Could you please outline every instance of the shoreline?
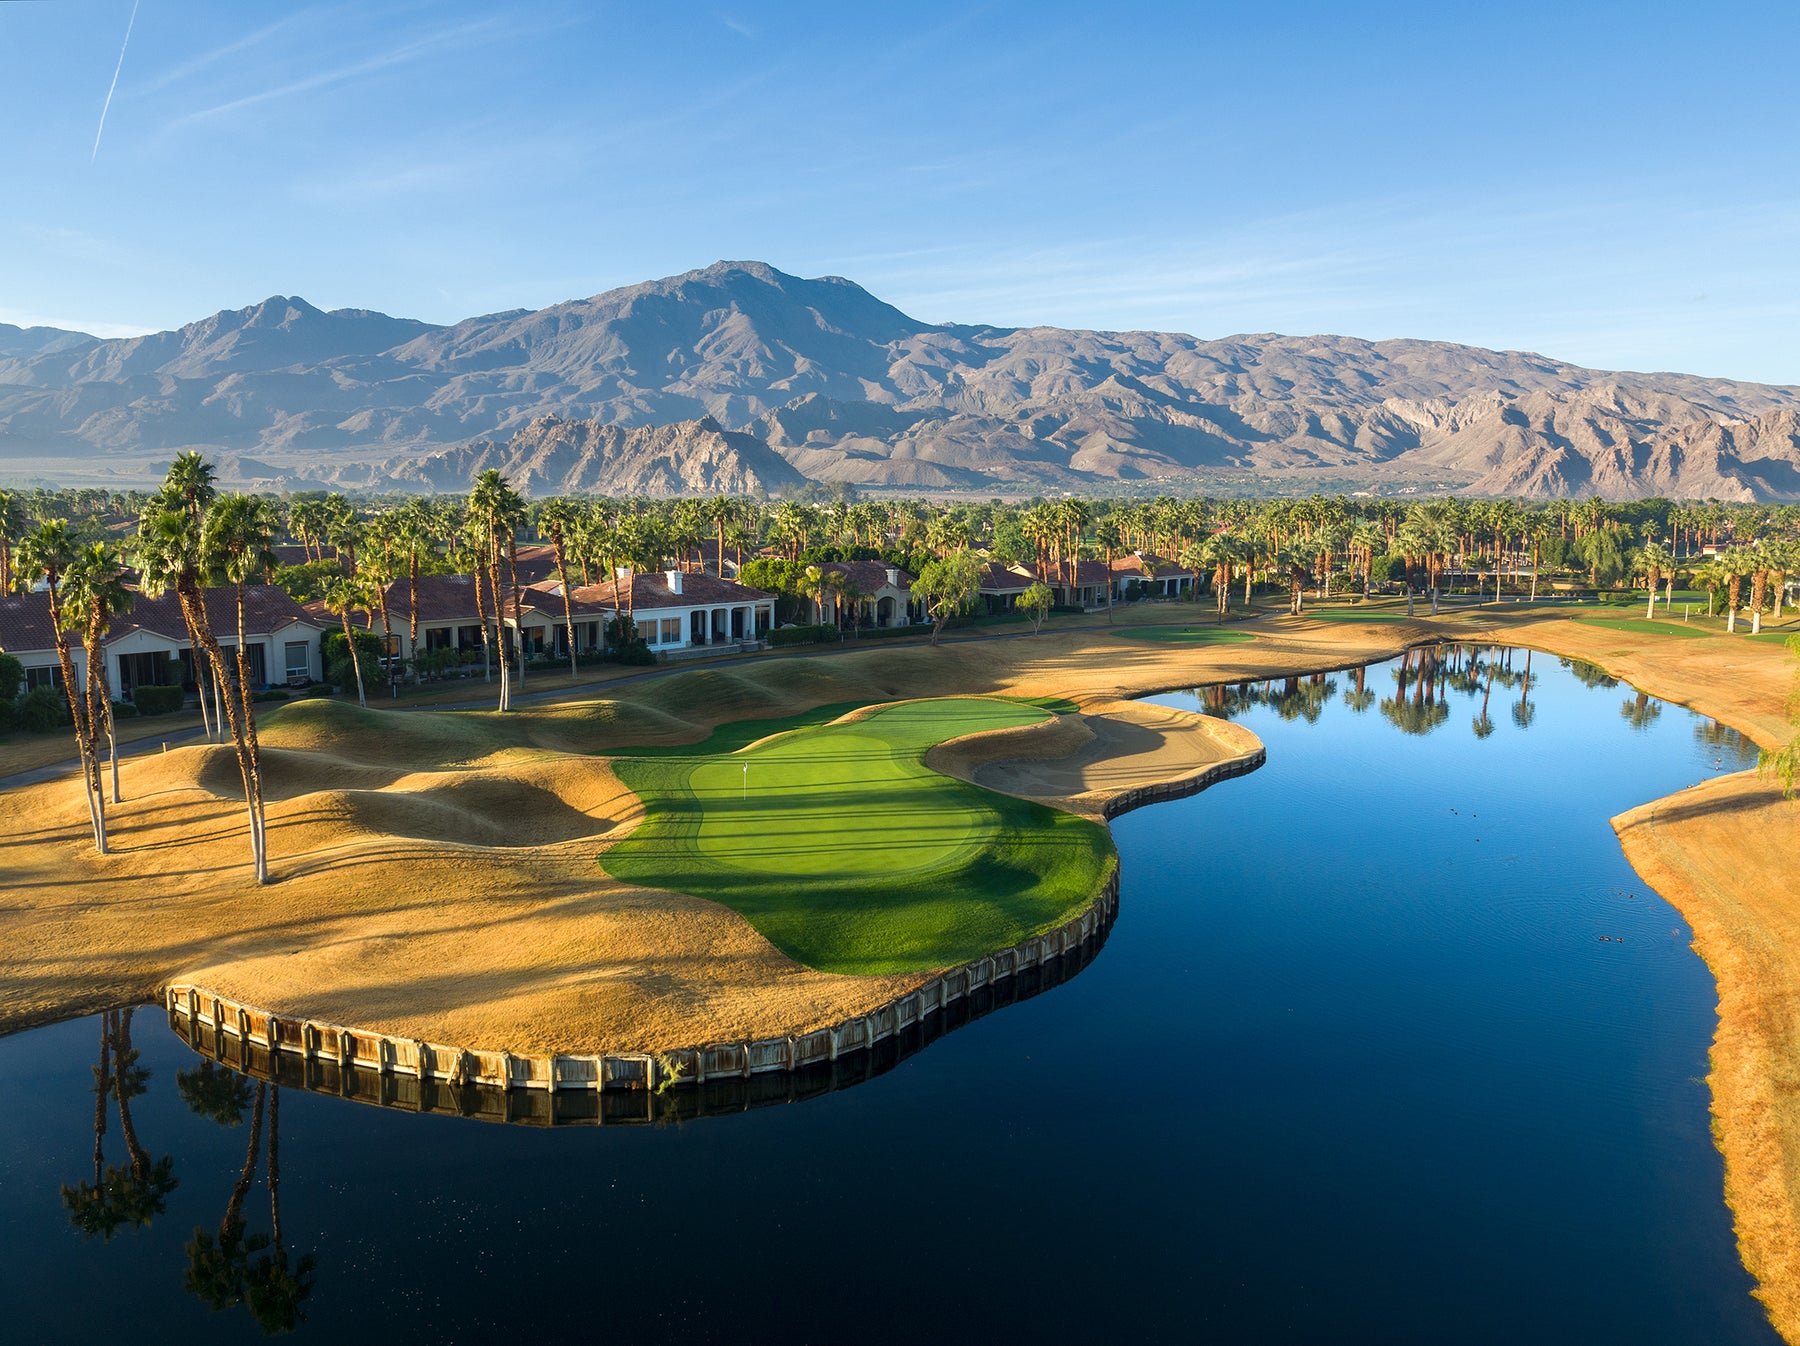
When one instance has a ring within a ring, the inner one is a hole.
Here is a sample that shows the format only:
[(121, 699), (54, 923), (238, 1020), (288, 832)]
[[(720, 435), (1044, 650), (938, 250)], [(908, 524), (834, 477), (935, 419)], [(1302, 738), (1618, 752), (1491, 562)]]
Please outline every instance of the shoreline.
[[(1722, 777), (1623, 813), (1611, 821), (1632, 866), (1688, 923), (1717, 989), (1719, 1021), (1710, 1052), (1710, 1107), (1742, 1260), (1778, 1333), (1800, 1343), (1800, 1078), (1791, 1062), (1800, 1061), (1800, 855), (1781, 841), (1800, 826), (1800, 812), (1750, 772)], [(929, 685), (901, 693), (1059, 695), (1099, 712), (1109, 702), (1197, 684), (1312, 675), (1390, 658), (1412, 645), (1439, 640), (1517, 645), (1590, 662), (1649, 694), (1713, 718), (1768, 748), (1793, 733), (1781, 712), (1793, 665), (1783, 648), (1714, 638), (1678, 641), (1602, 628), (1556, 613), (1469, 609), (1432, 619), (1377, 624), (1265, 620), (1238, 626), (1257, 635), (1250, 643), (1183, 646), (1120, 639), (1112, 628), (914, 650), (909, 667), (930, 669)], [(67, 944), (58, 952), (40, 925), (65, 919), (69, 903), (13, 905), (22, 885), (0, 887), (0, 945), (16, 951), (0, 962), (0, 1033), (159, 998), (157, 989), (180, 981), (207, 982), (209, 955), (225, 997), (420, 1040), (477, 1041), (479, 1034), (429, 1031), (471, 1017), (440, 977), (418, 983), (416, 965), (445, 947), (439, 938), (418, 940), (410, 956), (379, 948), (409, 936), (363, 911), (330, 911), (323, 934), (339, 951), (319, 963), (297, 955), (304, 944), (275, 913), (298, 876), (266, 890), (266, 917), (202, 938), (247, 885), (214, 878), (186, 937), (136, 954)], [(517, 1022), (523, 1051), (557, 1040), (603, 1052), (618, 1042), (595, 1041), (594, 1022), (619, 1004), (592, 1006), (581, 1016), (543, 1012), (543, 999), (587, 999), (608, 977), (578, 976), (554, 960), (548, 968), (480, 968), (477, 980), (505, 992), (509, 977), (537, 983), (531, 994), (500, 994), (485, 1023)], [(784, 983), (786, 1037), (862, 1014), (905, 989), (869, 984), (861, 997), (765, 959), (747, 972)], [(492, 848), (388, 839), (391, 845), (341, 844), (322, 871), (429, 855), (466, 881)], [(571, 867), (607, 837), (601, 834), (509, 853), (511, 872), (527, 886), (553, 875), (552, 908), (571, 900)], [(510, 940), (514, 894), (501, 883), (449, 913), (454, 950), (499, 914)], [(875, 652), (853, 652), (791, 662), (792, 681), (829, 682), (829, 665), (867, 664)], [(687, 988), (675, 988), (676, 1020), (694, 1008), (702, 1025), (746, 1027), (743, 1009), (686, 1003)], [(45, 841), (67, 869), (119, 868), (80, 861), (80, 826)], [(620, 1030), (649, 1042), (670, 1018), (624, 1013)], [(210, 840), (239, 839), (240, 819), (215, 806)], [(49, 783), (10, 793), (41, 810), (61, 787)], [(702, 1030), (685, 1040), (743, 1041), (761, 1034)], [(141, 925), (130, 913), (113, 914), (113, 943)], [(93, 921), (68, 918), (63, 941), (93, 934)], [(979, 762), (968, 768), (989, 788), (1006, 788)], [(813, 687), (801, 697), (823, 705), (830, 697)], [(35, 935), (23, 949), (13, 936), (30, 925)], [(726, 705), (714, 724), (745, 716)], [(23, 839), (0, 829), (0, 847)], [(337, 1012), (363, 1003), (368, 1015)]]

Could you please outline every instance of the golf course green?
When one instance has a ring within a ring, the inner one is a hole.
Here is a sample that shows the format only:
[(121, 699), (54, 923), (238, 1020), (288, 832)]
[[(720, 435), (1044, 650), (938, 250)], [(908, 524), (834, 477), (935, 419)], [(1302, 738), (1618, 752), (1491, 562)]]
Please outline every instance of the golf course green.
[(788, 956), (821, 971), (861, 975), (933, 970), (977, 958), (1057, 925), (1093, 899), (1114, 859), (1106, 829), (1091, 821), (945, 777), (924, 765), (926, 750), (950, 737), (1046, 721), (1051, 712), (1001, 699), (960, 697), (893, 703), (851, 721), (796, 729), (734, 752), (617, 759), (613, 770), (645, 802), (643, 824), (600, 857), (605, 872), (622, 881), (704, 897), (734, 909)]

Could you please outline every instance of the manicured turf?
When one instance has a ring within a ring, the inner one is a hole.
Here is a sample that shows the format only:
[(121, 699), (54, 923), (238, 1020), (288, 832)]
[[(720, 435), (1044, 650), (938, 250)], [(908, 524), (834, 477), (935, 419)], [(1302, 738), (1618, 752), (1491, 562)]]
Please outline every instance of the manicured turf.
[(635, 757), (677, 757), (734, 753), (761, 739), (772, 735), (826, 724), (849, 712), (874, 703), (865, 701), (852, 701), (821, 706), (789, 716), (730, 721), (714, 728), (706, 739), (694, 744), (623, 747), (609, 750), (608, 755)]
[(694, 894), (734, 908), (790, 957), (820, 970), (860, 975), (929, 970), (982, 956), (1057, 924), (1092, 898), (1113, 858), (1110, 840), (1102, 826), (1032, 803), (993, 793), (932, 772), (922, 761), (928, 747), (961, 734), (1038, 722), (1047, 712), (995, 698), (948, 698), (895, 704), (848, 724), (807, 728), (733, 754), (621, 759), (614, 770), (647, 804), (646, 822), (601, 857), (607, 873), (626, 882)]
[[(1396, 622), (1409, 620), (1404, 613), (1389, 611), (1370, 611), (1355, 609), (1324, 609), (1320, 610), (1303, 610), (1302, 615), (1317, 620), (1351, 622)], [(1430, 616), (1429, 602), (1420, 604), (1421, 615)]]
[(1146, 627), (1119, 631), (1115, 634), (1125, 638), (1162, 643), (1191, 643), (1195, 644), (1240, 643), (1251, 641), (1254, 637), (1246, 632), (1217, 627), (1180, 629), (1161, 627)]
[(1079, 713), (1080, 708), (1077, 703), (1065, 697), (1049, 696), (1037, 697), (1003, 697), (995, 698), (1016, 704), (1046, 710), (1058, 715)]
[(1583, 624), (1618, 631), (1681, 637), (1704, 637), (1715, 633), (1704, 627), (1650, 620), (1643, 618), (1616, 618), (1585, 615), (1577, 619)]

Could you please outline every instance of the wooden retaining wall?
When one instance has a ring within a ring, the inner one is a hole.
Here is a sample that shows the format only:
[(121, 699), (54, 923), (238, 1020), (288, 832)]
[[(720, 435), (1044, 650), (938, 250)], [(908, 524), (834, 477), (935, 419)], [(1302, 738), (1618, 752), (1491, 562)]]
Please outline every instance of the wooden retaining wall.
[(1194, 795), (1220, 781), (1250, 773), (1265, 764), (1266, 750), (1259, 746), (1248, 753), (1210, 766), (1190, 776), (1146, 785), (1117, 793), (1103, 803), (1100, 810), (1103, 817), (1109, 820), (1133, 809), (1152, 803)]
[(174, 983), (164, 990), (165, 1007), (192, 1044), (203, 1029), (234, 1038), (242, 1046), (354, 1071), (498, 1089), (611, 1091), (660, 1089), (777, 1072), (795, 1072), (875, 1047), (979, 991), (1047, 963), (1102, 937), (1117, 914), (1118, 874), (1116, 863), (1093, 903), (1062, 926), (1004, 950), (935, 975), (914, 990), (869, 1013), (801, 1035), (707, 1045), (658, 1053), (519, 1055), (502, 1051), (483, 1051), (376, 1033), (309, 1019), (276, 1015), (214, 994), (191, 983)]
[(1033, 967), (977, 989), (869, 1048), (795, 1070), (709, 1077), (704, 1083), (656, 1089), (534, 1090), (453, 1083), (341, 1066), (327, 1058), (307, 1059), (292, 1053), (270, 1053), (263, 1045), (171, 1015), (171, 1027), (195, 1051), (254, 1078), (392, 1110), (527, 1126), (659, 1125), (800, 1102), (877, 1078), (966, 1024), (1055, 987), (1075, 977), (1097, 955), (1105, 940), (1102, 935)]

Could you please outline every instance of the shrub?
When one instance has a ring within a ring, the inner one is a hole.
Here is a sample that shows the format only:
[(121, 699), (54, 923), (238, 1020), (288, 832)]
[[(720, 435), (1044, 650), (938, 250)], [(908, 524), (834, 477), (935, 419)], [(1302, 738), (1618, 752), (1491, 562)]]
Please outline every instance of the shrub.
[(140, 715), (150, 716), (172, 713), (183, 707), (187, 695), (181, 686), (162, 686), (141, 684), (133, 688), (132, 701)]
[(312, 699), (332, 696), (334, 689), (330, 683), (313, 683), (295, 693), (295, 699)]
[[(336, 684), (348, 693), (357, 691), (356, 671), (347, 652), (343, 634), (340, 630), (325, 633), (321, 646), (327, 669), (327, 680)], [(365, 692), (381, 686), (386, 682), (386, 674), (382, 664), (382, 640), (372, 632), (353, 631), (357, 661), (360, 665)]]
[(280, 702), (289, 700), (289, 694), (284, 689), (272, 688), (264, 691), (252, 693), (252, 702)]
[(611, 656), (614, 662), (628, 666), (641, 666), (654, 665), (657, 661), (657, 655), (643, 641), (635, 641), (617, 647)]
[(1369, 569), (1369, 579), (1372, 587), (1386, 584), (1404, 576), (1404, 562), (1402, 557), (1384, 553), (1372, 557)]
[(24, 680), (24, 670), (21, 661), (10, 654), (0, 653), (0, 703), (10, 703), (14, 701)]
[(123, 702), (115, 700), (112, 704), (112, 714), (114, 721), (136, 717), (139, 713), (138, 709), (135, 704), (128, 702)]
[(842, 633), (836, 625), (824, 624), (773, 629), (768, 633), (770, 647), (777, 647), (816, 643), (833, 643), (842, 640)]
[(67, 703), (61, 692), (50, 687), (41, 686), (30, 690), (16, 708), (16, 718), (20, 727), (30, 732), (50, 732), (63, 725), (71, 723)]

